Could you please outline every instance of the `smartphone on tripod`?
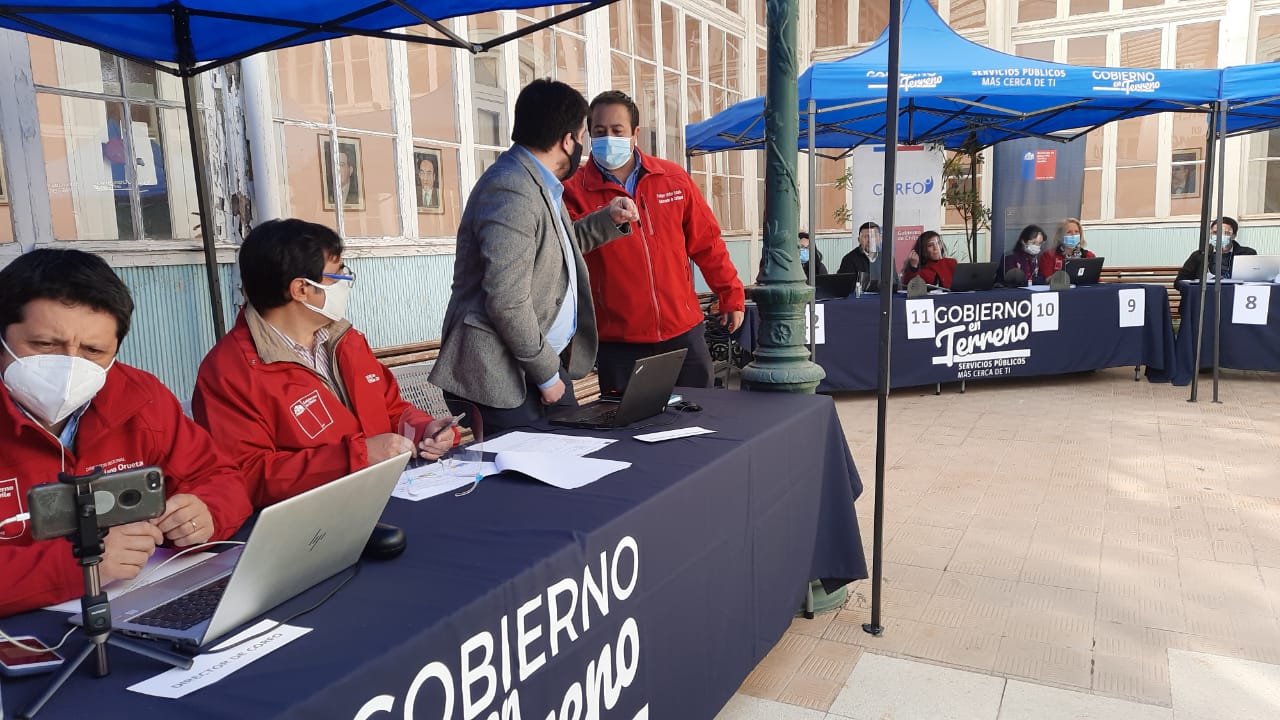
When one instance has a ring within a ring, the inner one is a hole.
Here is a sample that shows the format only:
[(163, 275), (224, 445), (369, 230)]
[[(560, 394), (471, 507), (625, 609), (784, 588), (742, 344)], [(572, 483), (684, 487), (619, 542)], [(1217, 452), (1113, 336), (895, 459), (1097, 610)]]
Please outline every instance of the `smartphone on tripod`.
[[(103, 475), (93, 480), (90, 485), (97, 511), (99, 528), (106, 528), (156, 518), (163, 514), (165, 507), (164, 477), (158, 467), (143, 467)], [(68, 483), (57, 482), (33, 486), (27, 493), (32, 538), (36, 540), (43, 540), (71, 535), (78, 529), (76, 510), (76, 487)]]

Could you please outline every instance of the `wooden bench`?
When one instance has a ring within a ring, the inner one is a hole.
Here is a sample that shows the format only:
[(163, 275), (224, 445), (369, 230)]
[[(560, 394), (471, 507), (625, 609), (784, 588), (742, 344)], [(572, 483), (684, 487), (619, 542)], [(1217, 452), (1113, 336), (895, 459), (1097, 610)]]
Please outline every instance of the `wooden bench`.
[(1159, 285), (1165, 287), (1168, 293), (1171, 318), (1176, 319), (1180, 318), (1179, 303), (1179, 295), (1175, 287), (1175, 279), (1180, 269), (1178, 266), (1149, 266), (1105, 267), (1101, 271), (1100, 282), (1109, 283), (1130, 283)]

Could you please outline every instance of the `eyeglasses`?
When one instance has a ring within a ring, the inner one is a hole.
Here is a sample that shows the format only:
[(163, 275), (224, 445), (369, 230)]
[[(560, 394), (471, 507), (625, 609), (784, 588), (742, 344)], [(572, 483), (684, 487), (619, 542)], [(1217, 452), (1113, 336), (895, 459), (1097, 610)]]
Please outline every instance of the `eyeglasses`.
[(354, 271), (344, 264), (339, 269), (339, 273), (322, 273), (323, 277), (339, 281), (347, 281), (354, 283), (356, 276)]

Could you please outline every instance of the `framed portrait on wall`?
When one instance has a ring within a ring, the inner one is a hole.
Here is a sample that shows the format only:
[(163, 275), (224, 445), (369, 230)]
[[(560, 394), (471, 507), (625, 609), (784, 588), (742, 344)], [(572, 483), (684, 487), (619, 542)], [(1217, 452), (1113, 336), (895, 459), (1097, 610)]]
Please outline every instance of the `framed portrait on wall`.
[(1197, 148), (1173, 150), (1171, 157), (1172, 164), (1171, 175), (1170, 194), (1172, 198), (1195, 198), (1200, 196), (1201, 186), (1200, 168), (1201, 149)]
[(322, 187), (325, 210), (334, 210), (336, 205), (336, 198), (341, 198), (343, 209), (362, 211), (365, 207), (360, 139), (352, 137), (339, 137), (337, 150), (338, 170), (337, 174), (339, 185), (338, 192), (335, 196), (332, 185), (334, 176), (330, 136), (322, 133), (318, 138), (321, 165), (324, 169), (322, 177)]
[(441, 173), (441, 151), (435, 148), (423, 147), (414, 147), (413, 164), (415, 180), (415, 203), (419, 213), (440, 214), (444, 213), (440, 187)]

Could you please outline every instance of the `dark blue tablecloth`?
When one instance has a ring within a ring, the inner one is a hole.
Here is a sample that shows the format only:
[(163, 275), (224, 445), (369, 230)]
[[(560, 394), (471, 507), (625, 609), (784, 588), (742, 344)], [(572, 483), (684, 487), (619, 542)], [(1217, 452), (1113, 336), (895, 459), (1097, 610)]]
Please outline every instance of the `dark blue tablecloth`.
[[(964, 380), (1068, 373), (1109, 367), (1145, 365), (1157, 380), (1161, 372), (1174, 367), (1173, 338), (1166, 289), (1152, 285), (1104, 284), (1059, 292), (1058, 330), (1030, 332), (1030, 299), (1039, 294), (1021, 288), (928, 296), (942, 322), (935, 322), (934, 337), (908, 340), (905, 294), (896, 294), (894, 298), (890, 387), (909, 387)], [(827, 373), (818, 391), (868, 390), (877, 388), (879, 301), (877, 295), (824, 301), (825, 340), (816, 347), (817, 361)], [(984, 336), (995, 338), (1007, 328), (1016, 335), (1021, 324), (1028, 325), (1025, 339), (993, 344), (973, 352), (1021, 356), (975, 360), (956, 354), (948, 356), (947, 343)], [(1138, 327), (1119, 327), (1121, 289), (1141, 289), (1144, 293), (1144, 324)], [(741, 341), (744, 347), (756, 346), (759, 318), (756, 306), (750, 304)], [(964, 320), (966, 307), (979, 318), (976, 328)]]
[[(1233, 304), (1237, 286), (1233, 284), (1222, 284), (1223, 309), (1220, 330), (1220, 367), (1241, 370), (1280, 371), (1280, 285), (1271, 284), (1268, 325), (1245, 325), (1232, 323)], [(1200, 305), (1199, 283), (1182, 282), (1178, 284), (1182, 294), (1180, 315), (1181, 323), (1176, 343), (1177, 371), (1171, 375), (1173, 384), (1183, 386), (1190, 384), (1197, 367), (1195, 360), (1195, 328)], [(1210, 285), (1206, 297), (1203, 341), (1198, 368), (1211, 368), (1213, 361), (1213, 349), (1215, 301), (1214, 287)]]
[[(601, 700), (604, 717), (632, 718), (647, 705), (651, 719), (712, 718), (788, 626), (811, 577), (850, 579), (867, 576), (853, 505), (862, 488), (830, 397), (681, 390), (706, 410), (681, 416), (672, 427), (702, 425), (716, 434), (649, 445), (629, 439), (635, 432), (592, 433), (624, 438), (593, 456), (632, 461), (633, 466), (577, 491), (563, 491), (522, 478), (490, 478), (466, 497), (443, 496), (415, 503), (392, 498), (384, 517), (408, 530), (409, 547), (396, 561), (366, 563), (358, 576), (321, 608), (294, 623), (316, 630), (211, 687), (175, 701), (128, 693), (127, 686), (161, 671), (157, 664), (113, 649), (113, 675), (103, 680), (77, 675), (42, 713), (48, 718), (353, 718), (364, 708), (386, 707), (375, 718), (402, 717), (416, 677), (427, 677), (414, 694), (416, 718), (442, 718), (442, 677), (449, 678), (454, 710), (443, 717), (462, 718), (467, 696), (480, 719), (517, 703), (522, 718), (543, 719), (577, 693)], [(7, 633), (34, 632), (47, 639), (62, 634), (60, 616), (40, 611), (2, 621)], [(4, 708), (9, 714), (30, 701), (47, 676), (4, 683)], [(269, 615), (276, 617), (315, 601), (319, 587)]]

